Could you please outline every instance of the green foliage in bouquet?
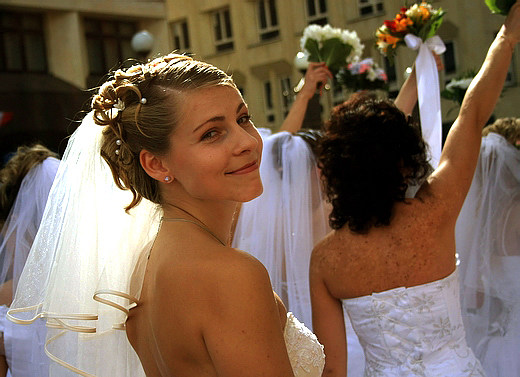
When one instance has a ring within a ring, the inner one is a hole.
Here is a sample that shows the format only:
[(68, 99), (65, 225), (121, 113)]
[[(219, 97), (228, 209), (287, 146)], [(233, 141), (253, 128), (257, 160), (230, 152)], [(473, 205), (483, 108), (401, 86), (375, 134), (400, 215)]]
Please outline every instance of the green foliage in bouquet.
[(486, 5), (488, 6), (492, 13), (506, 15), (508, 14), (510, 9), (512, 6), (516, 1), (514, 0), (485, 0)]

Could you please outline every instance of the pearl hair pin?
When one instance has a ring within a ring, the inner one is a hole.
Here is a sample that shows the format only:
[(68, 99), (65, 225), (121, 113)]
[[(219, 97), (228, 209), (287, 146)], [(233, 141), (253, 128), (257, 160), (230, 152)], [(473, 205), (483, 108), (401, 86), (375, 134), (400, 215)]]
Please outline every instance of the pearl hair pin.
[(147, 103), (147, 99), (144, 97), (142, 97), (140, 101), (141, 105), (142, 103), (143, 105)]

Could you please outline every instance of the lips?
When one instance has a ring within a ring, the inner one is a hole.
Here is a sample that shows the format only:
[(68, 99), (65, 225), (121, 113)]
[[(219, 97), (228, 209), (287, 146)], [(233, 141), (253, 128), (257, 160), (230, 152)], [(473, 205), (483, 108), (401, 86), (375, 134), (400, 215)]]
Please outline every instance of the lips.
[(258, 166), (257, 161), (253, 161), (241, 167), (240, 168), (230, 172), (225, 173), (228, 174), (233, 174), (235, 175), (246, 174), (253, 171), (258, 169)]

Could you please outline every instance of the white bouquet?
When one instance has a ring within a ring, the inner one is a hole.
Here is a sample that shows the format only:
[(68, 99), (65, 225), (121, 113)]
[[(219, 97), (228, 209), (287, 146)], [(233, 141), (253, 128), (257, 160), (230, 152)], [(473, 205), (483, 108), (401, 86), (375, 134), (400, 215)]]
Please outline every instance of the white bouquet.
[(334, 28), (329, 25), (322, 26), (313, 24), (306, 27), (300, 41), (301, 49), (307, 56), (308, 61), (313, 62), (325, 62), (330, 71), (334, 74), (338, 72), (340, 68), (351, 62), (358, 60), (362, 53), (364, 48), (356, 32), (338, 28)]

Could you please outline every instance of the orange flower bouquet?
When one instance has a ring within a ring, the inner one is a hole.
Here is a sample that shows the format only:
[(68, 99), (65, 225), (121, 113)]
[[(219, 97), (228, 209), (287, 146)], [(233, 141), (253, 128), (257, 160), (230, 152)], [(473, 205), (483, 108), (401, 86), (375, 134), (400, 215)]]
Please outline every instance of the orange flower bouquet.
[(420, 38), (424, 41), (435, 35), (442, 22), (443, 17), (445, 13), (441, 8), (435, 10), (428, 2), (423, 2), (419, 4), (415, 4), (408, 8), (403, 7), (393, 20), (386, 20), (382, 26), (376, 32), (376, 44), (380, 52), (392, 62), (398, 46), (406, 44), (404, 38), (408, 34), (412, 34)]

